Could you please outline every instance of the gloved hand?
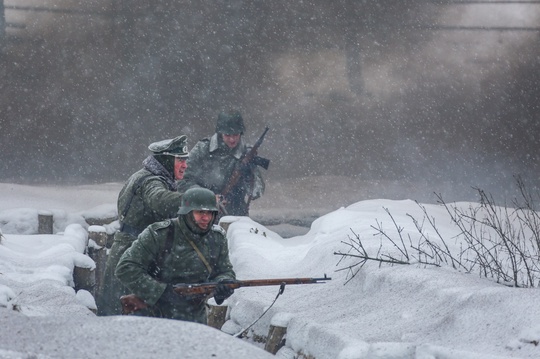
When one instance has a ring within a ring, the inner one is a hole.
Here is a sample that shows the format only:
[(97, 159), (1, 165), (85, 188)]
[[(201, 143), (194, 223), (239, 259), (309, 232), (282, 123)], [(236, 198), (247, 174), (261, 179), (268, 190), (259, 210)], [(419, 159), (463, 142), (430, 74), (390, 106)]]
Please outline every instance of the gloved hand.
[(259, 182), (258, 180), (255, 180), (252, 190), (251, 197), (252, 201), (253, 200), (260, 198), (263, 194), (265, 189), (265, 186), (263, 182)]
[(262, 190), (261, 188), (257, 188), (257, 185), (255, 189), (254, 187), (252, 194), (251, 195), (251, 199), (254, 200), (260, 198), (262, 195)]
[(220, 305), (224, 302), (224, 300), (231, 296), (234, 292), (234, 289), (225, 284), (229, 284), (234, 283), (234, 280), (228, 279), (223, 279), (218, 281), (218, 285), (215, 287), (214, 292), (214, 298), (217, 304)]
[(159, 301), (173, 305), (178, 305), (182, 304), (182, 302), (181, 298), (174, 290), (172, 285), (168, 284), (165, 290), (159, 299)]

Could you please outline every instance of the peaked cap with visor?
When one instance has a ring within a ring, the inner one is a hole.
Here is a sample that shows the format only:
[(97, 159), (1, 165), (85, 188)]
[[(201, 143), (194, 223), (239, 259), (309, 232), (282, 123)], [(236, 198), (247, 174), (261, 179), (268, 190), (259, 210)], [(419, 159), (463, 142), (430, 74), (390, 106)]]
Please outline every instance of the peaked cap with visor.
[(155, 142), (149, 145), (148, 148), (151, 151), (156, 155), (167, 155), (176, 157), (185, 158), (189, 157), (189, 153), (187, 145), (187, 135), (182, 135), (172, 139), (168, 139)]

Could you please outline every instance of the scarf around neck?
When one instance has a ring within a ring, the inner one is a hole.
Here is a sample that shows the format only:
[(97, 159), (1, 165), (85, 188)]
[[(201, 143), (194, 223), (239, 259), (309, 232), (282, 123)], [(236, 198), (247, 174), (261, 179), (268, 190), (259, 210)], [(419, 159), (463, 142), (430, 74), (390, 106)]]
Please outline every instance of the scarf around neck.
[(166, 169), (161, 163), (152, 156), (148, 156), (143, 162), (144, 168), (148, 171), (157, 176), (163, 177), (171, 190), (176, 191), (177, 189), (176, 181), (174, 179), (173, 175), (168, 171)]

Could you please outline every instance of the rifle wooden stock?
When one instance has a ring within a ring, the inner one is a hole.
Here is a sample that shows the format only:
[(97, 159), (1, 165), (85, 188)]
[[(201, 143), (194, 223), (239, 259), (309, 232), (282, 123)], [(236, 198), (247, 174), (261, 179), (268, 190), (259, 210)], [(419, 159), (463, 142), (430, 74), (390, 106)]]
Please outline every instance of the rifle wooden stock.
[[(222, 283), (212, 282), (193, 284), (177, 284), (173, 286), (175, 293), (188, 299), (195, 299), (203, 297), (209, 298), (213, 296), (215, 288), (219, 284), (223, 284), (230, 288), (235, 289), (242, 287), (271, 286), (284, 286), (288, 284), (292, 285), (307, 284), (321, 284), (332, 279), (325, 275), (323, 278), (291, 278), (269, 279), (243, 280), (232, 280)], [(120, 300), (122, 304), (122, 314), (127, 315), (148, 307), (146, 303), (138, 297), (133, 294), (121, 296)]]
[[(265, 127), (265, 129), (263, 133), (256, 142), (254, 146), (243, 156), (239, 164), (235, 168), (227, 184), (221, 193), (222, 196), (227, 196), (232, 189), (236, 186), (241, 176), (242, 172), (242, 168), (248, 166), (254, 160), (257, 155), (257, 151), (263, 141), (265, 136), (269, 129), (269, 127)], [(267, 170), (270, 161), (263, 159), (255, 161), (257, 163), (261, 161), (266, 161), (265, 164)]]
[(193, 284), (178, 284), (173, 286), (175, 292), (180, 295), (185, 297), (204, 296), (209, 296), (213, 295), (215, 287), (219, 284), (223, 284), (232, 289), (235, 289), (243, 287), (268, 286), (278, 286), (290, 284), (290, 285), (307, 284), (320, 284), (332, 279), (326, 276), (323, 278), (291, 278), (269, 279), (243, 280), (235, 280), (227, 281), (223, 283), (213, 282)]

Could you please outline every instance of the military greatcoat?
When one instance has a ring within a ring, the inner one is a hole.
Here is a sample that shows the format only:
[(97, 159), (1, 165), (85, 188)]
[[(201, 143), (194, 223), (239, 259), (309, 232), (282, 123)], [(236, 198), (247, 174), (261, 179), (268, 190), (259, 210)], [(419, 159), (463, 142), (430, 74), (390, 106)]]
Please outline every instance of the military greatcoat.
[[(184, 177), (179, 183), (179, 190), (183, 192), (190, 188), (197, 187), (201, 187), (209, 189), (218, 194), (222, 194), (230, 179), (236, 166), (239, 165), (243, 155), (250, 149), (242, 140), (234, 149), (230, 149), (221, 139), (220, 134), (215, 133), (211, 138), (206, 138), (198, 142), (190, 152), (190, 156), (188, 160), (188, 167), (185, 172)], [(246, 216), (249, 215), (249, 204), (248, 196), (251, 196), (251, 200), (257, 199), (264, 194), (265, 186), (260, 169), (253, 165), (243, 170), (242, 176), (237, 185), (226, 198), (228, 203), (225, 207), (228, 215)]]
[(97, 295), (97, 314), (101, 316), (122, 314), (122, 308), (119, 297), (129, 292), (114, 276), (114, 270), (121, 256), (131, 245), (145, 228), (152, 223), (175, 217), (181, 202), (181, 193), (176, 191), (176, 185), (173, 178), (151, 155), (144, 161), (145, 167), (132, 175), (121, 190), (118, 199), (118, 212), (122, 228), (114, 234), (114, 241), (108, 257), (104, 274), (103, 283)]
[[(191, 231), (185, 221), (186, 214), (177, 219), (164, 221), (150, 225), (124, 254), (121, 258), (116, 269), (116, 276), (130, 291), (149, 305), (148, 309), (137, 312), (139, 315), (161, 317), (202, 323), (206, 324), (206, 315), (205, 304), (203, 300), (191, 300), (179, 297), (178, 302), (172, 303), (160, 299), (166, 288), (167, 284), (176, 284), (183, 283), (187, 284), (200, 283), (225, 279), (236, 279), (235, 274), (229, 258), (227, 241), (224, 230), (218, 226), (213, 226), (211, 230), (203, 234), (196, 234)], [(188, 240), (192, 241), (202, 254), (210, 266), (211, 273)], [(172, 235), (172, 244), (168, 244), (167, 237)], [(167, 254), (163, 256), (164, 250)], [(153, 268), (158, 267), (157, 271)]]

